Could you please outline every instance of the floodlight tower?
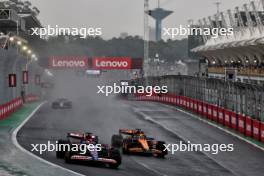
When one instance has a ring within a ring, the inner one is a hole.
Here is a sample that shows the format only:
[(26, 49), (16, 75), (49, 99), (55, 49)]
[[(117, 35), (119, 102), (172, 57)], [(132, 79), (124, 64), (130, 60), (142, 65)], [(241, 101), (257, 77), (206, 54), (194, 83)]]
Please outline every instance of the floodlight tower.
[(162, 20), (164, 19), (172, 13), (174, 12), (172, 11), (171, 11), (160, 8), (160, 1), (158, 0), (158, 6), (157, 8), (153, 10), (149, 10), (149, 15), (153, 18), (155, 19), (156, 23), (156, 41), (160, 41), (161, 40), (162, 24)]
[(144, 0), (144, 59), (143, 72), (145, 76), (147, 76), (149, 71), (149, 65), (148, 61), (149, 57), (149, 27), (148, 18), (149, 4), (149, 0)]

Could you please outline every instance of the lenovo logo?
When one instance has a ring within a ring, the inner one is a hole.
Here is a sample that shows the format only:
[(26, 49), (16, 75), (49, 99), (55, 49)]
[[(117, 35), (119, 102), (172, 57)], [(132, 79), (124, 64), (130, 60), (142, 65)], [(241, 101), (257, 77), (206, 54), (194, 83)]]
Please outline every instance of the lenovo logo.
[(49, 67), (52, 68), (83, 68), (87, 68), (88, 66), (88, 58), (86, 57), (50, 57), (49, 60)]
[(93, 68), (96, 69), (131, 69), (131, 58), (125, 57), (104, 57), (100, 58), (96, 57), (94, 58), (93, 59)]

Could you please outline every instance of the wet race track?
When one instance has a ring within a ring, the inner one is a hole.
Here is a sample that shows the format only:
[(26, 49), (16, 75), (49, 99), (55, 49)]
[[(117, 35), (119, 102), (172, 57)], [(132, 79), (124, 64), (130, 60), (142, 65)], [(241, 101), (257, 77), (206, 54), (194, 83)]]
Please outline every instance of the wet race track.
[[(110, 144), (111, 136), (117, 133), (119, 128), (141, 128), (146, 134), (159, 140), (167, 141), (165, 143), (179, 143), (180, 140), (189, 140), (195, 143), (203, 143), (213, 144), (230, 143), (234, 144), (234, 152), (223, 152), (213, 156), (211, 153), (195, 152), (176, 152), (174, 155), (170, 154), (164, 159), (149, 157), (126, 155), (122, 155), (122, 165), (116, 170), (101, 166), (97, 166), (72, 164), (65, 164), (63, 160), (57, 159), (54, 152), (47, 152), (39, 156), (51, 162), (79, 173), (86, 175), (121, 176), (125, 175), (132, 176), (158, 176), (193, 175), (209, 176), (223, 175), (227, 176), (232, 175), (245, 175), (258, 176), (264, 173), (264, 152), (230, 135), (226, 134), (218, 129), (210, 126), (171, 107), (156, 103), (148, 102), (138, 102), (119, 100), (114, 96), (107, 97), (97, 94), (97, 89), (98, 81), (90, 80), (89, 83), (79, 79), (73, 80), (70, 85), (62, 78), (53, 92), (52, 98), (43, 106), (39, 110), (18, 133), (18, 141), (22, 146), (28, 150), (32, 149), (31, 144), (46, 144), (49, 140), (53, 142), (61, 138), (65, 138), (67, 132), (92, 132), (99, 136), (100, 142)], [(65, 97), (70, 99), (73, 103), (73, 109), (69, 110), (52, 110), (51, 105), (52, 99)], [(150, 116), (156, 123), (151, 122), (145, 118)], [(170, 132), (157, 124), (161, 124), (171, 130)]]

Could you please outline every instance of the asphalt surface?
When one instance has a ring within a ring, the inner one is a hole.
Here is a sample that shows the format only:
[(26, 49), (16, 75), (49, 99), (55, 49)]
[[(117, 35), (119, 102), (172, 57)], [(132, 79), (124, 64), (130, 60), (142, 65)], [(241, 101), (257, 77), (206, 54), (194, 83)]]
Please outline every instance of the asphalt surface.
[[(100, 142), (109, 144), (111, 139), (112, 134), (117, 133), (119, 128), (141, 128), (150, 136), (168, 143), (179, 143), (180, 140), (189, 140), (196, 143), (207, 143), (212, 144), (233, 143), (235, 147), (235, 152), (223, 152), (213, 156), (211, 153), (195, 152), (178, 152), (173, 155), (169, 154), (165, 159), (161, 159), (150, 157), (123, 155), (122, 165), (116, 170), (101, 166), (82, 165), (72, 164), (65, 164), (63, 160), (57, 159), (54, 152), (47, 152), (42, 155), (36, 154), (45, 159), (51, 162), (85, 175), (108, 176), (142, 176), (173, 176), (177, 175), (196, 176), (244, 175), (259, 176), (264, 173), (264, 152), (217, 129), (201, 122), (187, 115), (157, 103), (145, 102), (129, 102), (117, 99), (113, 96), (109, 97), (97, 94), (97, 88), (98, 82), (93, 80), (86, 82), (82, 79), (73, 79), (69, 84), (69, 77), (64, 77), (59, 80), (52, 97), (59, 97), (61, 96), (69, 98), (73, 101), (73, 110), (55, 110), (51, 109), (51, 100), (40, 109), (22, 129), (18, 132), (18, 141), (22, 146), (28, 150), (32, 149), (31, 144), (40, 144), (45, 143), (49, 140), (53, 142), (61, 138), (64, 138), (67, 132), (89, 131), (94, 133), (99, 136)], [(165, 125), (176, 133), (169, 132), (158, 125), (145, 120), (142, 114), (152, 117), (156, 122)]]

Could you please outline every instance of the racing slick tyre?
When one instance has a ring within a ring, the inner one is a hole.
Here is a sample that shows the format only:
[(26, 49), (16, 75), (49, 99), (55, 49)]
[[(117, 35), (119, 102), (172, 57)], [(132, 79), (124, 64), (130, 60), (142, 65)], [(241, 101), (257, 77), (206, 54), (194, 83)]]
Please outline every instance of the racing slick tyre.
[(111, 140), (111, 144), (113, 148), (121, 148), (123, 143), (123, 137), (120, 135), (115, 135), (117, 134), (113, 135)]
[[(64, 158), (65, 152), (65, 151), (58, 150), (57, 152), (56, 150), (56, 157), (62, 159)], [(58, 140), (58, 145), (60, 146), (62, 144), (69, 144), (69, 141), (67, 140)]]
[(162, 158), (166, 157), (164, 156), (168, 154), (168, 151), (164, 149), (166, 149), (164, 145), (165, 144), (167, 144), (163, 141), (158, 141), (156, 145), (156, 149), (162, 152), (162, 153), (157, 155), (157, 157)]
[(114, 148), (110, 150), (110, 159), (112, 159), (116, 161), (116, 164), (109, 164), (109, 167), (115, 169), (117, 169), (121, 163), (122, 161), (122, 159), (119, 149), (116, 149)]
[(66, 151), (64, 157), (65, 164), (66, 163), (70, 164), (74, 162), (71, 160), (71, 155), (72, 155), (70, 151)]

